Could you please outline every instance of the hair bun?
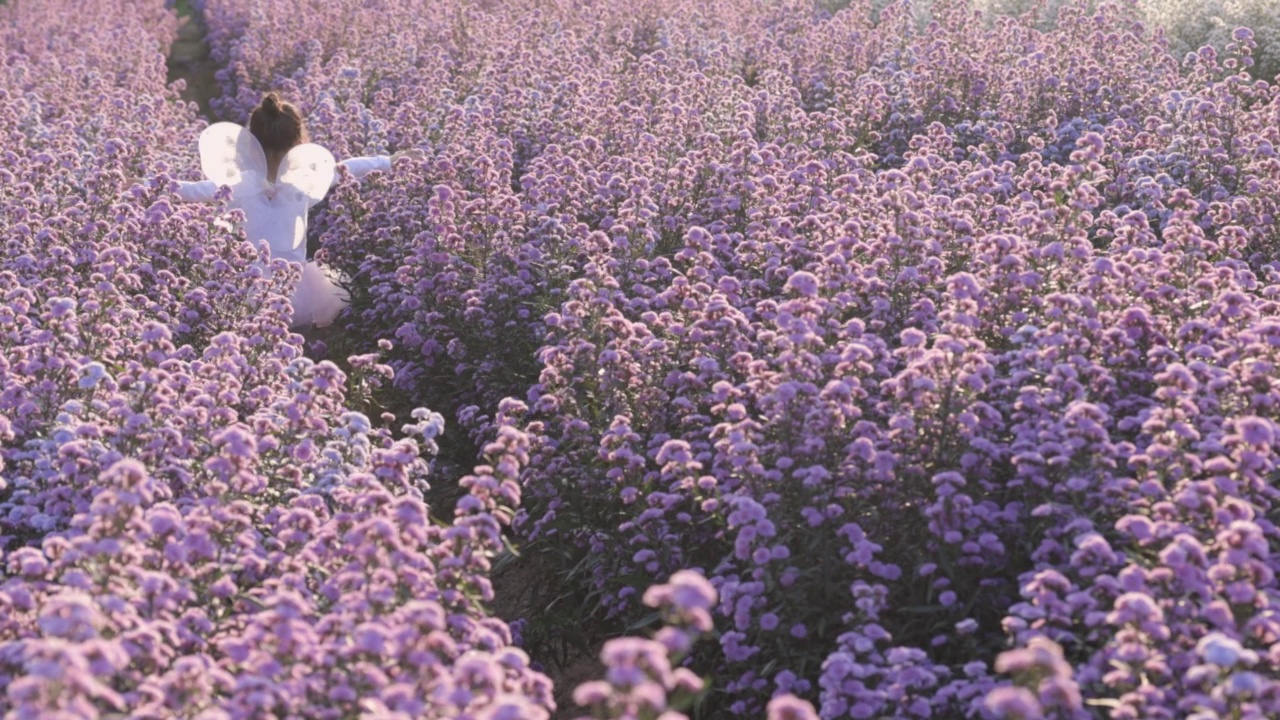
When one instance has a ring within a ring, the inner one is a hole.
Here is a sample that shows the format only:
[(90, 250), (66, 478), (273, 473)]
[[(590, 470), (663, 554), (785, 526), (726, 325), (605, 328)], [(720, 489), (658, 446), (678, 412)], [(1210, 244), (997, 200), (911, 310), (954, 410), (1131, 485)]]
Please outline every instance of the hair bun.
[(306, 130), (301, 115), (295, 106), (281, 99), (278, 92), (273, 91), (265, 94), (259, 103), (250, 113), (248, 127), (266, 152), (287, 152), (290, 148), (308, 141)]
[(280, 101), (278, 95), (274, 92), (270, 92), (263, 97), (260, 103), (260, 108), (270, 116), (274, 116), (281, 113)]

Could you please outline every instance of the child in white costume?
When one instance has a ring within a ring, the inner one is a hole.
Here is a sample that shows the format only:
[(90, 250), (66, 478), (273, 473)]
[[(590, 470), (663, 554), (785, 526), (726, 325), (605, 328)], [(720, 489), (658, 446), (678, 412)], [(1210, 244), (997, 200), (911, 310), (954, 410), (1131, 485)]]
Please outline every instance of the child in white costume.
[(291, 299), (294, 312), (292, 327), (329, 325), (348, 302), (347, 295), (316, 262), (306, 260), (307, 211), (324, 197), (337, 180), (336, 167), (340, 163), (357, 179), (375, 170), (390, 170), (394, 158), (419, 153), (415, 150), (390, 156), (356, 157), (337, 164), (329, 150), (309, 142), (301, 116), (292, 104), (281, 102), (275, 93), (268, 93), (250, 115), (249, 128), (224, 121), (208, 126), (199, 137), (199, 151), (205, 182), (179, 182), (178, 197), (187, 202), (211, 202), (221, 184), (232, 186), (229, 208), (242, 210), (245, 217), (243, 228), (249, 242), (268, 241), (272, 257), (303, 263), (303, 273)]

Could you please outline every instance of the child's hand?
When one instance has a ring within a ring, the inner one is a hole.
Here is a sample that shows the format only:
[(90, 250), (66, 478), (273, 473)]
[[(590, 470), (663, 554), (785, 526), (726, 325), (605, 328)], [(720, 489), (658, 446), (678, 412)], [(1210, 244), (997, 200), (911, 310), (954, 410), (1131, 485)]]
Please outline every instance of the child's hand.
[(418, 162), (426, 158), (426, 152), (422, 149), (417, 147), (399, 151), (391, 155), (391, 159), (393, 163), (401, 159), (406, 159)]

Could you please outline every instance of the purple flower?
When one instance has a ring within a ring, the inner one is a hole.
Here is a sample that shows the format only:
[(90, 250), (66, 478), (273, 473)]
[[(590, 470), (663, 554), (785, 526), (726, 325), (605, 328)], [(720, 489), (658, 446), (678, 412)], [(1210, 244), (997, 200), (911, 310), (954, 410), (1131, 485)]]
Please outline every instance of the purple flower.
[(1033, 693), (1025, 688), (1005, 686), (991, 691), (986, 697), (984, 705), (995, 717), (1013, 720), (1038, 720), (1044, 717), (1042, 709)]
[(1207, 662), (1226, 668), (1232, 667), (1243, 660), (1248, 654), (1238, 641), (1217, 632), (1213, 632), (1201, 638), (1196, 645), (1196, 652)]
[(817, 277), (811, 273), (806, 271), (799, 271), (792, 274), (788, 279), (786, 283), (786, 290), (794, 293), (803, 297), (815, 297), (818, 293), (819, 285), (819, 281)]

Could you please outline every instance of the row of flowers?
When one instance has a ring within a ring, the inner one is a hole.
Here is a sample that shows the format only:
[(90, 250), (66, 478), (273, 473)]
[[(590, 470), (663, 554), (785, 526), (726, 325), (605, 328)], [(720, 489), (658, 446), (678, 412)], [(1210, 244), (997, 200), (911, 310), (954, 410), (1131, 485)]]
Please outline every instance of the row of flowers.
[[(260, 251), (222, 230), (218, 207), (175, 206), (163, 173), (186, 174), (200, 122), (164, 83), (163, 53), (176, 24), (158, 3), (113, 0), (73, 14), (60, 4), (1, 6), (0, 135), (4, 141), (0, 342), (0, 680), (7, 714), (205, 716), (545, 717), (552, 687), (489, 612), (489, 565), (509, 516), (519, 545), (620, 628), (666, 619), (668, 629), (605, 645), (606, 680), (581, 686), (575, 699), (598, 717), (653, 716), (700, 701), (703, 714), (766, 713), (773, 717), (1266, 717), (1280, 712), (1276, 467), (1276, 202), (1280, 195), (1276, 90), (1246, 74), (1257, 43), (1242, 29), (1225, 49), (1178, 58), (1124, 6), (1067, 3), (1050, 29), (1007, 18), (988, 30), (962, 2), (935, 2), (923, 33), (909, 4), (654, 0), (645, 3), (441, 2), (433, 12), (339, 0), (300, 14), (292, 2), (204, 1), (225, 93), (215, 108), (234, 121), (268, 88), (300, 102), (317, 140), (342, 155), (425, 147), (424, 162), (338, 189), (321, 218), (323, 257), (355, 278), (349, 333), (370, 343), (347, 371), (306, 359), (287, 328), (289, 268), (256, 269)], [(422, 498), (441, 415), (370, 419), (351, 406), (381, 383), (448, 414), (485, 462), (464, 478), (452, 521), (435, 522)], [(145, 188), (123, 179), (161, 171)]]
[(375, 349), (340, 366), (305, 358), (301, 336), (289, 333), (289, 290), (299, 272), (227, 231), (221, 206), (178, 205), (169, 181), (195, 165), (195, 141), (204, 122), (166, 81), (165, 55), (177, 32), (177, 17), (158, 0), (49, 1), (0, 4), (0, 429), (0, 717), (83, 718), (445, 717), (546, 719), (554, 709), (550, 682), (513, 643), (508, 624), (490, 616), (489, 562), (503, 547), (501, 534), (520, 498), (513, 481), (529, 439), (514, 426), (494, 434), (482, 465), (460, 481), (465, 499), (443, 517), (425, 503), (429, 459), (444, 426), (440, 415), (419, 409), (406, 418), (368, 417), (358, 405), (392, 374)]
[(216, 51), (227, 66), (221, 110), (234, 117), (270, 86), (299, 97), (319, 141), (352, 153), (426, 147), (421, 165), (338, 190), (325, 217), (322, 256), (356, 279), (351, 331), (390, 341), (396, 388), (452, 416), (479, 446), (513, 421), (530, 441), (515, 532), (527, 555), (541, 556), (618, 628), (650, 617), (638, 599), (652, 580), (697, 567), (718, 591), (712, 615), (718, 648), (694, 653), (685, 662), (715, 678), (703, 710), (727, 715), (762, 711), (773, 696), (808, 697), (824, 718), (961, 716), (1260, 717), (1280, 711), (1275, 467), (1276, 236), (1280, 133), (1275, 88), (1248, 75), (1258, 43), (1242, 28), (1222, 47), (1176, 57), (1129, 4), (1064, 3), (1050, 28), (1020, 17), (973, 23), (966, 2), (935, 2), (923, 31), (910, 4), (652, 0), (644, 3), (445, 2), (430, 14), (348, 1), (300, 15), (286, 2), (209, 1)]

